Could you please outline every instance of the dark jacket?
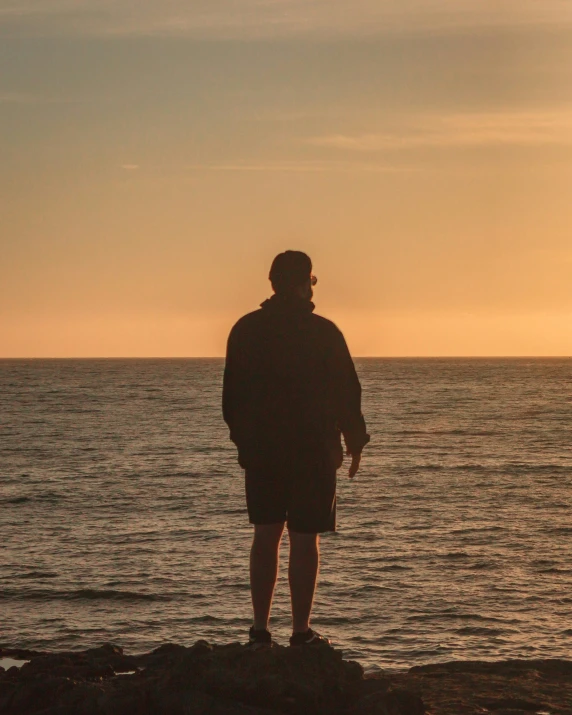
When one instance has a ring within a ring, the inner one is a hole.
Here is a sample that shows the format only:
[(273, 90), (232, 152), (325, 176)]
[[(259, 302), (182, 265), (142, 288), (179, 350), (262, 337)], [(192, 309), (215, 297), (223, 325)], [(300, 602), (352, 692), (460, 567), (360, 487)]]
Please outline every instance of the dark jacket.
[(361, 410), (361, 387), (343, 335), (331, 321), (313, 314), (314, 306), (309, 300), (275, 295), (261, 305), (261, 309), (246, 315), (235, 324), (229, 336), (223, 386), (223, 412), (232, 440), (238, 447), (240, 464), (245, 468), (288, 458), (295, 454), (311, 454), (339, 468), (343, 456), (340, 435), (343, 434), (347, 449), (353, 454), (360, 452), (369, 440)]

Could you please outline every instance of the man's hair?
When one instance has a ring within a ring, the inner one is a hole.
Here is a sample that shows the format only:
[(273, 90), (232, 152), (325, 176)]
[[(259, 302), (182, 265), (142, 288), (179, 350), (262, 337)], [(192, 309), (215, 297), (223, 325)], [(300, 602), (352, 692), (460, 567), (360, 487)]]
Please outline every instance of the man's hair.
[(286, 293), (304, 284), (311, 277), (312, 267), (312, 262), (308, 255), (300, 251), (288, 250), (277, 255), (274, 259), (271, 266), (269, 276), (273, 289), (277, 294), (282, 293)]

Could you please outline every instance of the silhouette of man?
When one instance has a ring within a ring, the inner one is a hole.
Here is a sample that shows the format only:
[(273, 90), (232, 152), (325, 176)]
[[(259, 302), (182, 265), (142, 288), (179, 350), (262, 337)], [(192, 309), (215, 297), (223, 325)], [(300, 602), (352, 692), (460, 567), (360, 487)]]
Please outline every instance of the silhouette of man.
[(259, 309), (241, 318), (232, 329), (228, 341), (223, 388), (223, 415), (230, 429), (230, 437), (238, 449), (238, 461), (245, 471), (247, 508), (250, 522), (254, 524), (254, 537), (250, 557), (250, 575), (254, 622), (249, 634), (249, 643), (256, 647), (272, 644), (268, 623), (277, 575), (279, 548), (285, 524), (288, 528), (290, 545), (289, 576), (293, 623), (290, 645), (330, 644), (328, 640), (310, 628), (310, 618), (319, 564), (319, 533), (335, 530), (336, 506), (336, 472), (343, 462), (342, 434), (350, 460), (349, 477), (353, 478), (358, 471), (362, 450), (369, 440), (361, 410), (361, 387), (343, 335), (332, 322), (314, 314), (313, 287), (316, 283), (310, 258), (302, 252), (290, 250), (275, 256), (269, 276), (274, 293)]

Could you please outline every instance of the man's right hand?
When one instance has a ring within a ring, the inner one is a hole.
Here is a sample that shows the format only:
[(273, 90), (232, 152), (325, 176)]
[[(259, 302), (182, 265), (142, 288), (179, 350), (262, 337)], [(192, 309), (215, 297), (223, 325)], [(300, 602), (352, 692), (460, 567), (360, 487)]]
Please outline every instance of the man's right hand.
[(350, 479), (353, 479), (357, 473), (359, 469), (361, 460), (361, 452), (357, 454), (352, 455), (348, 452), (346, 453), (352, 457), (352, 459), (348, 474)]

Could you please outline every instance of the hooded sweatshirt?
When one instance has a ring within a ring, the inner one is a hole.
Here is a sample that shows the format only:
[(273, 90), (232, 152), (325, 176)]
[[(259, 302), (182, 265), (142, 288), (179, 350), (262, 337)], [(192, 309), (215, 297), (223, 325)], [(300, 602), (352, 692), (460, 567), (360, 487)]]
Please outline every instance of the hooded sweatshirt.
[(263, 464), (281, 463), (294, 457), (325, 460), (335, 468), (340, 467), (343, 455), (341, 440), (343, 434), (347, 450), (352, 454), (358, 454), (369, 440), (361, 408), (361, 387), (345, 339), (334, 323), (313, 313), (314, 304), (308, 300), (294, 296), (275, 295), (261, 304), (261, 308), (241, 318), (232, 329), (228, 341), (223, 386), (223, 416), (230, 429), (230, 438), (238, 446), (240, 464), (245, 468)]

